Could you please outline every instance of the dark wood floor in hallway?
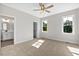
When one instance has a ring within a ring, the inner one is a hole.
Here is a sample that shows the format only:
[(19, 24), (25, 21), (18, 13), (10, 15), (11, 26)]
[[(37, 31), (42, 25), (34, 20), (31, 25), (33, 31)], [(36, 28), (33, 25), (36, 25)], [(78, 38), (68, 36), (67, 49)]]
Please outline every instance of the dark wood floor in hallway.
[(3, 40), (5, 41), (1, 40), (1, 47), (5, 47), (9, 45), (13, 45), (14, 43), (14, 39), (11, 39), (7, 40)]

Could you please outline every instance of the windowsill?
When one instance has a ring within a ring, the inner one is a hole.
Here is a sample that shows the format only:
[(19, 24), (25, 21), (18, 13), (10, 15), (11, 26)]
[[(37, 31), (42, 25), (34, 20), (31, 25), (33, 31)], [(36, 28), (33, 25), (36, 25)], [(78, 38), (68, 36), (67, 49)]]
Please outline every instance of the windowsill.
[(74, 35), (74, 32), (70, 33), (64, 33), (63, 31), (63, 34), (70, 35)]
[(42, 31), (43, 33), (47, 33), (49, 31)]

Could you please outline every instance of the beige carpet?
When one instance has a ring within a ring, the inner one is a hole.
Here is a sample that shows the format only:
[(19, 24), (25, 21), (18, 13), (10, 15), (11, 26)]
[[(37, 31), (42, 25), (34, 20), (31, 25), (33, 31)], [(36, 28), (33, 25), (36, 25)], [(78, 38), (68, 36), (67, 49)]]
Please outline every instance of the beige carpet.
[(1, 48), (1, 55), (6, 56), (79, 56), (79, 45), (71, 44), (63, 42), (52, 40), (47, 39), (43, 39), (41, 40), (45, 40), (44, 41), (40, 47), (38, 48), (37, 48), (33, 46), (32, 45), (39, 40), (41, 39), (34, 39), (34, 40), (29, 41), (14, 45), (10, 45), (6, 47)]

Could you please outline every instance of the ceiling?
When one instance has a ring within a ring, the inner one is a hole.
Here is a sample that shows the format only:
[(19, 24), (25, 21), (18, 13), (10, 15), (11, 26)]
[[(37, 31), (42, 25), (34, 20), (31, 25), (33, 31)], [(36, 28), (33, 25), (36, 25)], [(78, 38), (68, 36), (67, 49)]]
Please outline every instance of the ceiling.
[(52, 4), (48, 3), (45, 3), (45, 5), (49, 5), (53, 4), (55, 6), (47, 10), (49, 10), (52, 12), (48, 13), (44, 13), (42, 14), (38, 11), (34, 11), (34, 9), (36, 9), (40, 8), (38, 3), (3, 3), (3, 5), (10, 6), (8, 7), (14, 8), (21, 11), (28, 13), (39, 18), (45, 17), (55, 14), (63, 12), (74, 9), (79, 8), (79, 3), (50, 3)]

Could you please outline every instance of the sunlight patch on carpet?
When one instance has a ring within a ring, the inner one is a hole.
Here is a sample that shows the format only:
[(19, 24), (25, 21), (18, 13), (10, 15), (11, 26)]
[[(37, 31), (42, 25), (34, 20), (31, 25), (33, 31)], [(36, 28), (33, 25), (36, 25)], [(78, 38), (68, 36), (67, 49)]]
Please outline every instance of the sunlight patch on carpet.
[(79, 48), (76, 48), (68, 46), (66, 47), (69, 49), (73, 56), (79, 56)]
[(31, 45), (34, 47), (38, 48), (46, 41), (44, 40), (39, 40), (33, 44)]

